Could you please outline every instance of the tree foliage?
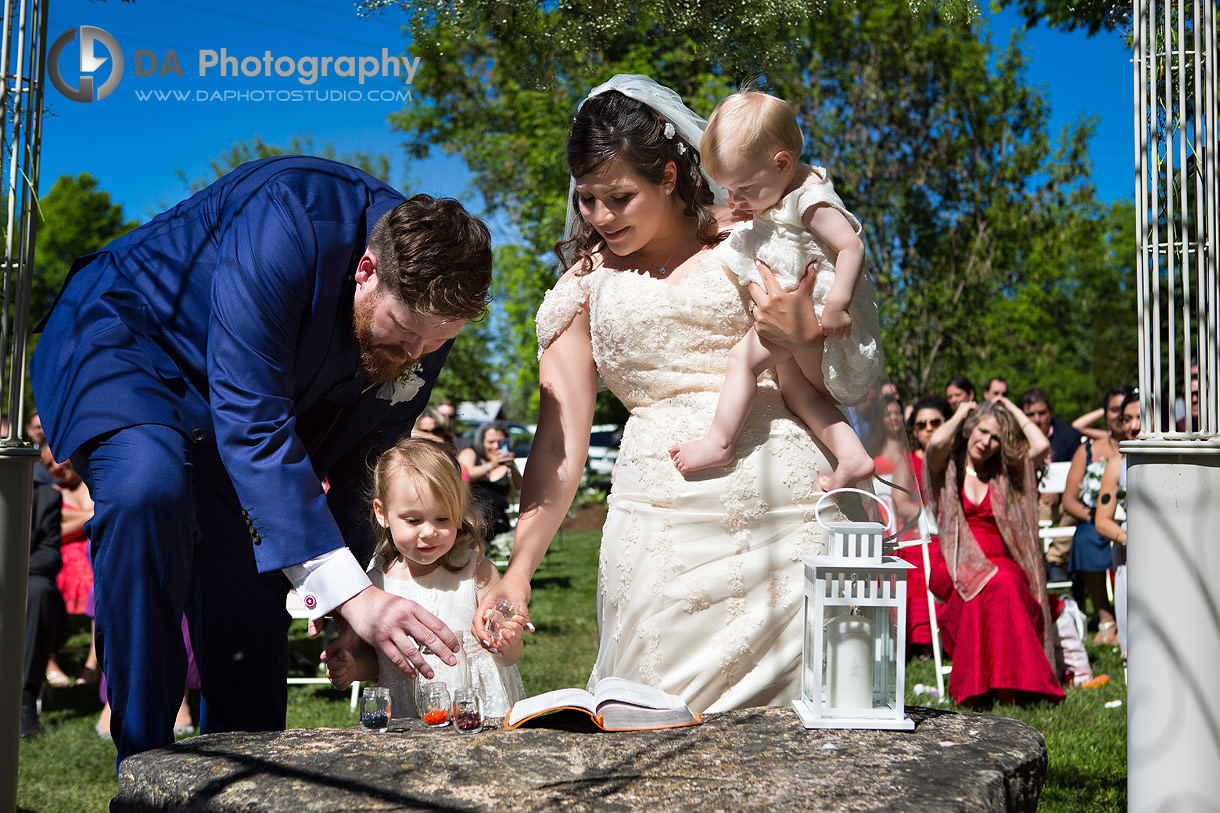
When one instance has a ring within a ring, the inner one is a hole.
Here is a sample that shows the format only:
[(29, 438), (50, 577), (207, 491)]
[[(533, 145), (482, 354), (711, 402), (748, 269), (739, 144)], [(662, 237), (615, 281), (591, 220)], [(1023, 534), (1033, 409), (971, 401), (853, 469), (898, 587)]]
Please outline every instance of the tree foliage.
[[(1094, 403), (1100, 390), (1135, 379), (1134, 293), (1131, 284), (1133, 236), (1128, 222), (1099, 203), (1088, 177), (1087, 147), (1093, 124), (1085, 122), (1066, 128), (1053, 145), (1047, 129), (1048, 106), (1041, 92), (1026, 85), (1019, 37), (998, 48), (975, 26), (911, 14), (900, 6), (878, 4), (867, 8), (845, 9), (811, 27), (798, 60), (808, 73), (772, 78), (771, 90), (797, 103), (807, 130), (806, 157), (829, 167), (841, 194), (862, 218), (883, 317), (888, 371), (907, 395), (941, 390), (948, 377), (961, 372), (981, 381), (995, 374), (1008, 378), (1014, 391), (1041, 384), (1057, 395), (1063, 411)], [(1104, 308), (1112, 308), (1107, 332), (1090, 333), (1089, 327)]]
[(1032, 27), (1040, 23), (1066, 31), (1084, 29), (1091, 36), (1103, 31), (1110, 32), (1130, 30), (1134, 5), (1128, 0), (1001, 0), (1001, 5), (1015, 8), (1025, 20), (1027, 27)]
[[(559, 268), (548, 252), (562, 231), (567, 180), (562, 149), (572, 113), (589, 88), (620, 72), (646, 73), (677, 91), (703, 116), (736, 84), (759, 76), (763, 88), (794, 102), (807, 135), (803, 159), (827, 166), (841, 195), (862, 220), (883, 316), (888, 371), (908, 396), (941, 388), (950, 374), (1006, 375), (1014, 390), (1042, 384), (1059, 397), (1061, 412), (1090, 405), (1105, 387), (1134, 378), (1134, 329), (1127, 333), (1131, 234), (1123, 212), (1100, 205), (1087, 178), (1087, 122), (1070, 128), (1053, 140), (1047, 130), (1047, 104), (1041, 92), (1026, 85), (1019, 40), (995, 47), (972, 15), (942, 15), (932, 4), (826, 2), (802, 16), (777, 13), (791, 4), (762, 4), (766, 25), (714, 23), (715, 3), (642, 3), (630, 13), (610, 0), (602, 4), (460, 2), (451, 13), (430, 2), (406, 3), (412, 54), (422, 58), (415, 103), (392, 118), (412, 159), (423, 159), (435, 149), (463, 156), (490, 211), (505, 214), (521, 234), (521, 246), (497, 253), (497, 299), (512, 316), (504, 327), (506, 362), (521, 367), (512, 374), (513, 403), (524, 404), (536, 388), (532, 315)], [(783, 61), (769, 58), (776, 47), (785, 53)]]
[(385, 182), (390, 183), (389, 156), (383, 153), (372, 153), (360, 150), (340, 155), (333, 143), (316, 144), (312, 136), (306, 133), (292, 136), (286, 145), (281, 146), (269, 143), (256, 134), (248, 140), (234, 143), (229, 149), (210, 162), (211, 173), (190, 180), (183, 169), (178, 169), (178, 176), (193, 193), (201, 190), (220, 177), (245, 163), (262, 158), (285, 155), (309, 155), (338, 161), (355, 167)]

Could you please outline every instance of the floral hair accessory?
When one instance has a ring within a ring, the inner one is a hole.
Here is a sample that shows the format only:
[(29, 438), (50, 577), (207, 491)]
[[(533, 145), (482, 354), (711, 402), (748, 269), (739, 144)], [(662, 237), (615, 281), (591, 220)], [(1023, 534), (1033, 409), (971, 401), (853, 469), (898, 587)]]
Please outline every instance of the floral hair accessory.
[[(668, 121), (663, 128), (663, 135), (669, 140), (673, 140), (675, 136), (676, 130), (675, 126)], [(687, 146), (680, 138), (676, 144), (676, 149), (680, 155), (684, 155), (687, 150)]]

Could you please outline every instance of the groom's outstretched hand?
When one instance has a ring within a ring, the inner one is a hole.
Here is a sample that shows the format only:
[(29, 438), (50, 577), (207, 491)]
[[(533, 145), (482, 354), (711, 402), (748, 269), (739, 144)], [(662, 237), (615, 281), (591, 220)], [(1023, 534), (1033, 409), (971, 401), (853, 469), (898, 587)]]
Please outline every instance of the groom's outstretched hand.
[[(417, 671), (427, 678), (432, 678), (434, 673), (420, 649), (425, 648), (449, 665), (456, 665), (457, 638), (440, 619), (416, 603), (370, 586), (335, 609), (334, 615), (340, 626), (340, 634), (321, 655), (324, 662), (336, 657), (363, 641), (381, 651), (406, 676), (414, 678)], [(311, 621), (311, 631), (316, 626)]]
[(472, 632), (485, 647), (493, 647), (495, 643), (486, 626), (487, 616), (500, 599), (508, 600), (518, 608), (511, 620), (525, 630), (532, 632), (536, 630), (530, 621), (528, 606), (531, 596), (531, 590), (528, 578), (519, 580), (510, 568), (501, 579), (487, 589), (475, 613), (472, 625)]

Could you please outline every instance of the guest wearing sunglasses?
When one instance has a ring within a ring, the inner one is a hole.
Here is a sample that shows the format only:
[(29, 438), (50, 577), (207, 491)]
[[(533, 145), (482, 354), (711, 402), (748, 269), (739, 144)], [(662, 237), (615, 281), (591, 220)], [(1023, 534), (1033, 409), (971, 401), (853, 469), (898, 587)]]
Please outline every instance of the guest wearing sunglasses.
[[(913, 404), (906, 424), (911, 450), (908, 456), (909, 469), (914, 473), (921, 492), (926, 522), (924, 526), (933, 540), (928, 547), (929, 558), (934, 564), (941, 557), (935, 522), (935, 495), (928, 492), (921, 480), (925, 450), (934, 431), (948, 419), (952, 411), (947, 401), (942, 397), (932, 395), (922, 397)], [(900, 548), (899, 556), (916, 567), (908, 573), (908, 590), (907, 637), (909, 654), (925, 658), (931, 653), (932, 637), (922, 553), (919, 547)], [(937, 569), (933, 570), (933, 593), (943, 599), (947, 599), (952, 587), (944, 568), (940, 568), (941, 579), (937, 582)], [(899, 540), (906, 541), (920, 538), (920, 531), (913, 530), (902, 535)]]

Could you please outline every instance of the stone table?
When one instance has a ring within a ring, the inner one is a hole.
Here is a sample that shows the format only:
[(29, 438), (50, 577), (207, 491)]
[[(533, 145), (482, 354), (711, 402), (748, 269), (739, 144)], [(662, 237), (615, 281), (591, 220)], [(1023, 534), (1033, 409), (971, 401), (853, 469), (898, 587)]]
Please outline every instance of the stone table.
[(1046, 775), (1047, 753), (1039, 731), (1002, 716), (907, 708), (916, 731), (804, 730), (792, 709), (766, 708), (705, 715), (703, 726), (667, 730), (611, 733), (585, 729), (569, 717), (541, 718), (548, 728), (496, 729), (466, 736), (451, 728), (429, 731), (420, 720), (396, 721), (385, 735), (356, 728), (204, 735), (126, 759), (119, 772), (119, 789), (112, 811), (347, 811), (596, 809), (600, 811), (657, 810), (979, 811), (1034, 810)]

